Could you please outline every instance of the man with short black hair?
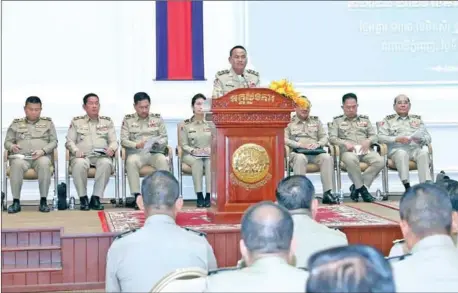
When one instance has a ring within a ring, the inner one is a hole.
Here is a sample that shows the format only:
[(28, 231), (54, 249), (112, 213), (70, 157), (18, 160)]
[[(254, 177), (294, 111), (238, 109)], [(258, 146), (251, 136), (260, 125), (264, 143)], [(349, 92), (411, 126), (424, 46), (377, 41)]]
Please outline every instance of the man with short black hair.
[(247, 267), (237, 270), (226, 270), (207, 277), (207, 287), (206, 292), (303, 292), (308, 274), (303, 270), (291, 266), (294, 254), (292, 243), (294, 224), (291, 216), (286, 209), (271, 202), (260, 202), (250, 207), (245, 213), (241, 222), (241, 231), (240, 250)]
[[(375, 199), (368, 190), (384, 166), (383, 158), (370, 147), (379, 140), (368, 116), (358, 114), (358, 97), (353, 93), (347, 93), (342, 98), (342, 108), (345, 114), (334, 117), (332, 125), (329, 131), (329, 141), (340, 149), (340, 156), (341, 160), (344, 164), (350, 178), (353, 183), (350, 188), (350, 198), (355, 201), (358, 201), (360, 195), (365, 202), (373, 202)], [(368, 166), (366, 170), (362, 172), (360, 166), (360, 161), (365, 162)]]
[(349, 245), (351, 246), (339, 247), (321, 251), (311, 256), (308, 262), (308, 266), (310, 275), (307, 281), (306, 290), (307, 293), (329, 292), (341, 293), (352, 292), (384, 292), (389, 293), (396, 292), (392, 269), (389, 263), (380, 252), (371, 246), (363, 245)]
[(348, 245), (348, 241), (345, 234), (337, 230), (331, 229), (313, 220), (316, 216), (318, 208), (318, 202), (315, 196), (315, 190), (312, 182), (307, 177), (300, 175), (295, 175), (283, 179), (278, 185), (276, 192), (277, 203), (281, 206), (285, 207), (290, 213), (294, 222), (294, 237), (296, 245), (295, 249), (296, 267), (304, 267), (312, 254), (316, 252), (327, 248)]
[(179, 188), (177, 179), (168, 171), (159, 170), (144, 178), (142, 185), (142, 194), (136, 198), (139, 208), (144, 211), (146, 220), (144, 225), (141, 229), (127, 232), (118, 236), (109, 249), (107, 257), (106, 276), (106, 292), (149, 292), (160, 279), (169, 273), (181, 268), (198, 267), (207, 270), (213, 270), (217, 267), (215, 255), (212, 248), (202, 233), (197, 234), (193, 231), (187, 231), (176, 224), (176, 217), (183, 205), (183, 200), (179, 195)]
[[(113, 121), (110, 117), (99, 115), (100, 109), (100, 101), (98, 96), (92, 92), (83, 96), (83, 105), (86, 115), (74, 117), (71, 122), (67, 135), (66, 147), (69, 151), (73, 181), (80, 200), (80, 210), (87, 211), (91, 209), (96, 210), (103, 210), (104, 206), (101, 203), (100, 199), (103, 195), (111, 175), (114, 170), (114, 157), (118, 147), (117, 139)], [(94, 186), (91, 198), (89, 199), (87, 193), (87, 182), (88, 172), (91, 166), (95, 166)]]
[(407, 246), (412, 254), (401, 261), (393, 263), (393, 267), (397, 292), (456, 292), (458, 285), (458, 252), (451, 237), (452, 217), (452, 206), (450, 197), (444, 189), (431, 184), (422, 184), (411, 187), (402, 197), (400, 203), (400, 226)]
[(41, 117), (42, 103), (40, 98), (36, 96), (31, 96), (26, 99), (24, 109), (26, 117), (22, 118), (14, 119), (7, 131), (5, 138), (4, 146), (8, 153), (10, 161), (10, 178), (11, 190), (13, 197), (13, 203), (8, 208), (8, 213), (16, 213), (21, 211), (20, 198), (24, 175), (29, 168), (33, 168), (37, 174), (40, 197), (39, 212), (49, 212), (50, 209), (47, 203), (47, 198), (51, 181), (52, 169), (52, 161), (51, 157), (58, 143), (55, 127), (50, 117)]
[[(151, 100), (148, 94), (144, 92), (139, 92), (134, 95), (134, 103), (135, 113), (125, 115), (122, 123), (121, 132), (121, 144), (126, 150), (126, 158), (125, 166), (131, 194), (136, 198), (140, 193), (140, 169), (146, 165), (150, 165), (156, 170), (169, 170), (169, 165), (166, 154), (167, 151), (168, 137), (165, 124), (160, 114), (154, 113), (150, 113)], [(150, 140), (156, 140), (149, 149), (145, 149), (145, 144)], [(134, 209), (138, 209), (137, 204)]]
[(222, 70), (216, 73), (213, 88), (212, 98), (219, 98), (231, 91), (240, 88), (252, 88), (260, 86), (260, 80), (259, 73), (253, 70), (246, 68), (248, 58), (246, 49), (240, 45), (231, 48), (228, 60), (231, 65), (231, 70)]

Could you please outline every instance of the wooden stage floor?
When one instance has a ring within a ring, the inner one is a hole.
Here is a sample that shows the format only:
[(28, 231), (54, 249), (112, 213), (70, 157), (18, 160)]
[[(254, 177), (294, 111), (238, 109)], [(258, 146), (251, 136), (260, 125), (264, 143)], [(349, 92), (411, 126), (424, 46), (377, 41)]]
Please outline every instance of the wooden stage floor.
[[(36, 206), (24, 206), (22, 212), (15, 214), (2, 213), (2, 292), (41, 292), (104, 289), (106, 254), (116, 233), (103, 232), (102, 226), (97, 211), (54, 211), (45, 214), (38, 212)], [(361, 243), (375, 246), (387, 255), (392, 245), (392, 241), (402, 236), (398, 225), (368, 226), (339, 227), (347, 236), (350, 243)], [(240, 234), (238, 229), (222, 230), (207, 231), (207, 239), (214, 249), (219, 267), (225, 267), (234, 266), (240, 257), (239, 244)], [(399, 212), (391, 208), (371, 203), (361, 203), (345, 202), (345, 205), (397, 222), (399, 221)], [(104, 204), (107, 211), (118, 211), (131, 209), (112, 208), (110, 204)], [(185, 206), (190, 207), (196, 206), (194, 202), (186, 202)]]

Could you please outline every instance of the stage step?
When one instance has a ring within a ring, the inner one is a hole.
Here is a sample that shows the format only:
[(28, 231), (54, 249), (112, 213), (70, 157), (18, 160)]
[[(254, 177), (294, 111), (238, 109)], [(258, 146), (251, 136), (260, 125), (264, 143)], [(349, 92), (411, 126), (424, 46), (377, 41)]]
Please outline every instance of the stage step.
[(26, 246), (8, 247), (2, 247), (1, 251), (4, 252), (23, 251), (37, 251), (54, 250), (58, 250), (62, 248), (59, 246), (52, 245), (50, 246)]
[(4, 274), (11, 273), (9, 274), (18, 273), (35, 273), (50, 272), (54, 272), (61, 271), (62, 267), (60, 263), (53, 263), (49, 264), (44, 264), (32, 265), (28, 264), (24, 265), (3, 265), (2, 268), (2, 274)]

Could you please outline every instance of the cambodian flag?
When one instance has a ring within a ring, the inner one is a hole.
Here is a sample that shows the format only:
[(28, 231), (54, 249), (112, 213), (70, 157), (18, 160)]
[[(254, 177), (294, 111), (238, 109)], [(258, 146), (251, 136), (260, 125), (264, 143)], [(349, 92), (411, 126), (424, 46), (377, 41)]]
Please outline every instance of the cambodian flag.
[(204, 59), (203, 36), (203, 0), (194, 0), (172, 1), (163, 0), (161, 1), (156, 1), (156, 80), (204, 80)]

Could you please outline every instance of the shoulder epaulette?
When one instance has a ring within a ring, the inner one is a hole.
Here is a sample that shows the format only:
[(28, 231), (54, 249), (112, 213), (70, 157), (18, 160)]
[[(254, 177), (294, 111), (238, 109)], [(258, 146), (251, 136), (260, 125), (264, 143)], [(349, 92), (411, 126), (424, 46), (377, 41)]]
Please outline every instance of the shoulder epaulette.
[(161, 115), (157, 113), (150, 113), (149, 117), (150, 115), (150, 117), (159, 118), (161, 117)]
[(106, 116), (100, 116), (100, 119), (104, 119), (110, 121), (111, 121), (111, 118)]
[(319, 120), (318, 116), (310, 116), (308, 117), (312, 120)]
[(336, 119), (344, 117), (344, 115), (338, 115), (340, 116), (336, 116), (332, 119)]
[(18, 119), (14, 119), (13, 122), (16, 122), (14, 123), (19, 122), (25, 121), (25, 118), (16, 118)]
[(293, 121), (297, 119), (297, 115), (293, 115), (291, 118), (291, 121)]
[(226, 74), (229, 74), (231, 72), (228, 70), (220, 70), (222, 71), (218, 71), (217, 74), (219, 76)]
[(247, 71), (247, 72), (256, 76), (259, 76), (259, 73), (256, 71), (249, 69), (245, 71)]
[(127, 231), (120, 234), (115, 237), (114, 240), (119, 240), (117, 239), (125, 238), (127, 236), (132, 234), (137, 231), (137, 229), (134, 229)]
[(208, 235), (204, 232), (192, 229), (187, 227), (182, 227), (186, 230), (194, 233), (199, 235), (200, 236), (205, 237)]
[(401, 261), (412, 255), (411, 253), (402, 255), (398, 256), (388, 257), (386, 259), (389, 261)]
[(45, 117), (43, 116), (41, 117), (40, 118), (40, 119), (49, 121), (53, 120), (49, 117)]
[(397, 115), (395, 114), (389, 114), (391, 115), (387, 115), (386, 118), (387, 119), (391, 119), (395, 117)]
[(126, 114), (124, 118), (127, 119), (135, 117), (135, 113), (131, 114)]
[(404, 243), (405, 241), (405, 239), (397, 239), (392, 242), (395, 244), (400, 243)]
[(187, 124), (191, 123), (191, 119), (188, 119), (184, 120), (184, 123)]
[(421, 119), (421, 116), (419, 115), (408, 115), (411, 117), (417, 119)]
[(359, 115), (359, 117), (364, 119), (368, 119), (370, 118), (366, 115)]
[(73, 118), (73, 120), (77, 120), (84, 119), (84, 116), (77, 116)]
[(240, 269), (241, 268), (235, 267), (227, 267), (223, 268), (220, 268), (215, 270), (211, 270), (208, 272), (208, 276), (209, 276), (220, 273), (220, 272), (231, 271), (236, 271)]

